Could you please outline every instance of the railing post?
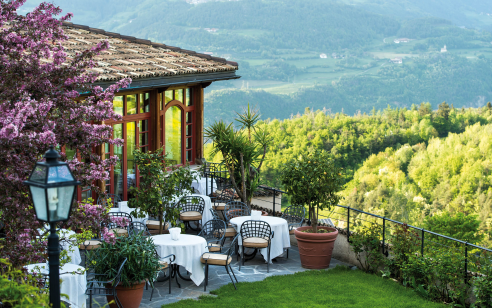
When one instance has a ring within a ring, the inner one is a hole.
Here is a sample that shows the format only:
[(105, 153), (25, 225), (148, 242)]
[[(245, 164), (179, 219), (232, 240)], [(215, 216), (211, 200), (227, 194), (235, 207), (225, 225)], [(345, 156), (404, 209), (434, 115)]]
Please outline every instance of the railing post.
[(425, 233), (424, 228), (422, 228), (421, 233), (421, 256), (425, 255), (424, 254), (424, 237)]
[(383, 218), (383, 236), (382, 240), (383, 248), (383, 255), (384, 253), (387, 257), (388, 256), (388, 252), (385, 247), (385, 223), (386, 225), (385, 221), (386, 221), (385, 217), (381, 217)]
[(348, 205), (347, 209), (348, 211), (347, 220), (347, 241), (350, 242), (350, 207)]
[(465, 269), (464, 267), (465, 274), (464, 272), (465, 276), (465, 284), (468, 284), (468, 265), (467, 267), (468, 263), (468, 248), (467, 246), (468, 242), (465, 242)]
[(275, 212), (276, 214), (275, 210), (276, 194), (276, 190), (273, 190), (273, 212), (272, 216), (275, 216)]

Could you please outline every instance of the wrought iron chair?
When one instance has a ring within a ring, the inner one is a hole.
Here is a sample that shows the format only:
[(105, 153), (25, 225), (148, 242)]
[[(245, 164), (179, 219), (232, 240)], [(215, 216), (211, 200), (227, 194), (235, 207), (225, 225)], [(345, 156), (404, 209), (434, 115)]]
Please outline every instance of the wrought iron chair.
[(112, 229), (111, 230), (116, 232), (118, 236), (129, 236), (130, 230), (130, 226), (132, 222), (132, 218), (130, 214), (123, 212), (111, 212), (107, 214), (110, 216), (111, 220), (114, 220), (111, 218), (123, 218), (127, 220), (128, 224), (125, 228), (117, 224), (117, 222), (113, 221), (112, 222), (108, 224), (108, 229)]
[[(118, 271), (116, 275), (113, 279), (108, 281), (104, 279), (105, 274), (98, 274), (96, 273), (88, 275), (93, 275), (87, 281), (86, 295), (89, 295), (90, 308), (92, 308), (92, 295), (100, 295), (113, 296), (116, 304), (118, 308), (123, 308), (121, 303), (117, 296), (116, 287), (121, 281), (122, 270), (127, 261), (126, 257), (120, 266)], [(106, 286), (111, 285), (111, 288)]]
[(232, 218), (243, 216), (250, 216), (251, 212), (247, 205), (245, 203), (238, 201), (231, 201), (226, 204), (224, 211), (225, 213), (226, 222), (229, 223)]
[[(284, 211), (281, 218), (287, 220), (288, 224), (289, 231), (289, 235), (293, 235), (296, 228), (301, 227), (303, 222), (305, 218), (305, 213), (306, 211), (304, 206), (297, 205), (293, 205), (288, 207), (284, 210)], [(289, 249), (287, 247), (286, 249), (286, 257), (288, 258), (289, 253)]]
[[(156, 250), (155, 252), (156, 256), (160, 259), (159, 262), (160, 267), (158, 271), (151, 284), (147, 280), (147, 282), (146, 286), (148, 290), (148, 285), (152, 285), (152, 290), (150, 299), (149, 301), (153, 300), (152, 299), (155, 286), (154, 284), (157, 279), (157, 277), (159, 273), (164, 271), (167, 269), (168, 273), (168, 277), (167, 278), (169, 281), (169, 294), (171, 294), (171, 276), (172, 262), (174, 262), (176, 258), (174, 254), (173, 254), (160, 258)], [(166, 261), (166, 259), (169, 259), (169, 262)]]
[(209, 209), (212, 215), (213, 219), (216, 219), (221, 220), (218, 214), (214, 209), (211, 208)]
[(179, 201), (177, 207), (181, 208), (180, 215), (180, 220), (184, 222), (190, 229), (197, 230), (198, 226), (196, 229), (191, 226), (190, 222), (199, 222), (199, 225), (201, 225), (203, 211), (205, 206), (205, 201), (202, 197), (198, 196), (185, 196)]
[(108, 204), (108, 200), (110, 200), (112, 204), (112, 208), (118, 208), (118, 202), (120, 202), (122, 201), (119, 195), (113, 194), (107, 194), (99, 196), (96, 203), (100, 205), (107, 206)]
[[(154, 235), (159, 234), (159, 225), (160, 227), (159, 219), (154, 218), (150, 218), (146, 220), (145, 224), (151, 234)], [(164, 234), (165, 233), (168, 231), (169, 227), (169, 223), (164, 221), (162, 223), (163, 229), (162, 229)]]
[(129, 226), (129, 236), (134, 236), (140, 233), (142, 233), (143, 236), (152, 236), (152, 235), (146, 225), (140, 222), (132, 222)]
[(213, 219), (205, 223), (202, 229), (198, 235), (204, 238), (207, 242), (208, 252), (221, 252), (222, 245), (224, 240), (225, 234), (224, 230), (226, 230), (226, 223), (222, 220), (217, 219)]
[(213, 204), (212, 208), (217, 211), (221, 211), (224, 216), (225, 212), (225, 207), (228, 202), (234, 201), (235, 190), (231, 187), (233, 186), (227, 186), (219, 192), (217, 193), (216, 197), (211, 197)]
[(213, 265), (224, 266), (236, 290), (237, 288), (231, 275), (231, 271), (237, 283), (238, 281), (236, 277), (230, 264), (232, 261), (232, 255), (235, 251), (239, 235), (236, 235), (232, 241), (230, 246), (226, 253), (222, 254), (223, 253), (216, 253), (210, 252), (204, 253), (201, 257), (201, 263), (205, 264), (205, 271), (204, 292), (208, 284), (209, 265)]
[(274, 232), (272, 232), (271, 227), (268, 223), (264, 221), (254, 220), (246, 220), (241, 226), (240, 233), (242, 240), (241, 261), (239, 267), (239, 271), (241, 267), (241, 262), (244, 265), (244, 252), (245, 248), (254, 248), (256, 249), (267, 248), (267, 274), (269, 271), (270, 255), (271, 245), (271, 241), (274, 236)]

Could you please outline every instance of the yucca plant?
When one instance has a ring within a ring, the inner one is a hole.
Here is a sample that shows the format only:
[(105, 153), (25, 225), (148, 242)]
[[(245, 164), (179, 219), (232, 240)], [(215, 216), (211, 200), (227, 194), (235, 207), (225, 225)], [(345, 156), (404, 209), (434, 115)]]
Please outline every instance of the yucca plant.
[(239, 117), (235, 119), (243, 126), (236, 130), (231, 123), (227, 124), (221, 120), (213, 123), (209, 128), (205, 129), (205, 137), (210, 138), (213, 142), (212, 157), (221, 152), (224, 163), (230, 174), (232, 183), (240, 199), (250, 207), (252, 197), (258, 186), (260, 178), (260, 172), (268, 147), (272, 143), (272, 138), (264, 126), (260, 127), (257, 125), (260, 115), (257, 110), (251, 110), (248, 103), (248, 108), (241, 114), (237, 113)]

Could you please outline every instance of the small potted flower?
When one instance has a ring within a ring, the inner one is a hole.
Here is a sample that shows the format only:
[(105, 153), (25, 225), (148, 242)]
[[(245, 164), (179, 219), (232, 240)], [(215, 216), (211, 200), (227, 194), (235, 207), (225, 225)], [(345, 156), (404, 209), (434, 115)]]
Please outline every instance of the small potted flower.
[(337, 228), (323, 227), (318, 226), (318, 211), (329, 210), (338, 203), (341, 198), (337, 193), (342, 189), (343, 183), (343, 179), (341, 173), (341, 168), (336, 166), (328, 153), (323, 151), (302, 155), (297, 159), (292, 160), (286, 164), (283, 170), (282, 182), (285, 190), (291, 197), (291, 204), (307, 206), (309, 210), (309, 215), (311, 219), (311, 226), (300, 227), (295, 230), (295, 236), (297, 240), (301, 259), (302, 266), (306, 268), (317, 269), (328, 268), (330, 263), (335, 240), (338, 234)]
[[(87, 271), (103, 275), (97, 280), (104, 281), (110, 281), (114, 279), (123, 261), (127, 259), (122, 271), (120, 284), (116, 286), (117, 296), (120, 301), (125, 308), (139, 308), (142, 298), (145, 284), (147, 281), (152, 284), (155, 276), (159, 269), (159, 258), (155, 251), (155, 245), (151, 239), (140, 234), (129, 237), (109, 236), (110, 231), (103, 232), (103, 242), (99, 248), (91, 251), (87, 251), (86, 257)], [(113, 300), (113, 296), (108, 296), (108, 303)], [(116, 304), (110, 304), (110, 307), (116, 307)], [(112, 289), (113, 285), (107, 285), (107, 287)]]

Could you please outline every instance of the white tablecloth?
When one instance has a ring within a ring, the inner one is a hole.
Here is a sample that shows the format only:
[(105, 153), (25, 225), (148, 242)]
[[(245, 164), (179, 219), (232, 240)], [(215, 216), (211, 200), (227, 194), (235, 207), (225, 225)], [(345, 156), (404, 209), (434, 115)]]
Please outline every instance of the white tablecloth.
[(193, 235), (183, 234), (179, 234), (179, 240), (176, 241), (172, 240), (170, 234), (152, 236), (157, 252), (161, 258), (173, 254), (177, 257), (174, 263), (184, 267), (190, 273), (190, 278), (197, 286), (201, 284), (205, 276), (203, 265), (200, 260), (201, 255), (206, 252), (208, 252), (207, 244), (205, 239), (201, 237)]
[[(131, 212), (135, 210), (134, 208), (129, 208), (128, 205), (128, 201), (124, 201), (122, 202), (118, 202), (118, 208), (112, 208), (111, 207), (110, 212), (123, 212), (131, 215)], [(143, 218), (137, 218), (133, 216), (132, 217), (132, 221), (135, 222), (139, 222), (146, 223), (144, 222), (148, 219), (148, 215), (144, 215), (146, 216)], [(135, 209), (137, 210), (138, 213), (139, 211), (139, 209)]]
[[(208, 193), (209, 194), (210, 194), (216, 190), (217, 188), (215, 181), (210, 178), (200, 177), (198, 179), (194, 180), (193, 179), (192, 186), (197, 193), (204, 195)], [(208, 192), (207, 189), (207, 185), (208, 187)]]
[[(266, 222), (270, 225), (271, 229), (274, 233), (274, 237), (271, 243), (270, 260), (279, 256), (284, 253), (284, 248), (290, 248), (290, 239), (288, 227), (288, 224), (286, 220), (278, 217), (266, 216), (262, 216), (257, 220), (261, 220)], [(238, 234), (240, 233), (240, 230), (242, 223), (248, 220), (251, 220), (251, 216), (244, 216), (231, 219), (230, 222), (235, 228)], [(260, 254), (264, 257), (265, 261), (268, 259), (267, 248), (262, 248), (264, 249), (260, 249)], [(239, 245), (242, 246), (242, 240), (239, 236), (238, 241)]]
[[(61, 295), (61, 299), (67, 302), (76, 307), (86, 307), (86, 297), (85, 293), (87, 285), (86, 275), (84, 271), (85, 269), (84, 267), (72, 264), (66, 264), (60, 268), (60, 277), (61, 281), (60, 288), (60, 294), (65, 294), (69, 297), (67, 298)], [(36, 264), (31, 264), (26, 266), (27, 270), (32, 273), (39, 273), (39, 271), (35, 268), (39, 266), (41, 274), (49, 274), (49, 270), (46, 263), (40, 263)], [(77, 272), (79, 273), (72, 273)]]
[[(60, 229), (58, 232), (60, 245), (63, 249), (67, 251), (67, 255), (72, 260), (68, 263), (77, 265), (81, 263), (82, 260), (81, 257), (78, 245), (73, 245), (72, 242), (75, 241), (75, 238), (69, 238), (74, 235), (75, 235), (75, 232), (70, 230), (64, 229)], [(46, 229), (38, 229), (39, 234), (46, 232)]]

